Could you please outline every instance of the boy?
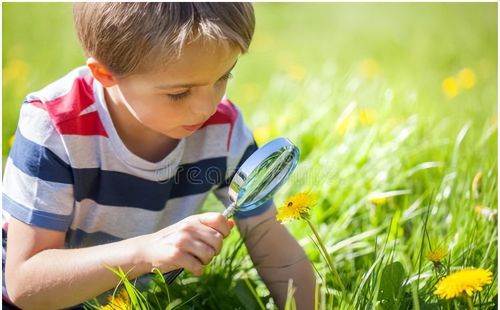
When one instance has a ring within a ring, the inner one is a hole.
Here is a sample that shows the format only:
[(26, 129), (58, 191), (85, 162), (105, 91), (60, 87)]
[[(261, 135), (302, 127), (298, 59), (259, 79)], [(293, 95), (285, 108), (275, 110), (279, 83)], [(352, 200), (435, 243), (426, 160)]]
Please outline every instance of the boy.
[[(219, 200), (228, 205), (228, 184), (237, 168), (256, 148), (251, 132), (244, 124), (238, 109), (224, 96), (227, 82), (240, 54), (247, 52), (254, 30), (253, 7), (248, 3), (79, 3), (74, 6), (75, 27), (82, 45), (88, 57), (87, 66), (76, 69), (40, 91), (28, 95), (22, 107), (14, 145), (6, 164), (3, 199), (4, 218), (3, 233), (8, 242), (3, 248), (5, 264), (4, 298), (25, 309), (52, 309), (73, 306), (113, 288), (118, 280), (104, 265), (121, 266), (133, 278), (147, 274), (155, 267), (165, 273), (181, 267), (199, 276), (202, 269), (219, 251), (233, 224), (217, 212), (194, 215), (209, 193), (213, 191)], [(295, 296), (299, 309), (312, 309), (314, 301), (314, 278), (311, 266), (299, 245), (275, 219), (275, 208), (269, 202), (252, 214), (235, 214), (237, 227), (246, 237), (246, 245), (259, 272), (280, 308), (285, 303), (288, 278), (292, 278), (297, 289)]]

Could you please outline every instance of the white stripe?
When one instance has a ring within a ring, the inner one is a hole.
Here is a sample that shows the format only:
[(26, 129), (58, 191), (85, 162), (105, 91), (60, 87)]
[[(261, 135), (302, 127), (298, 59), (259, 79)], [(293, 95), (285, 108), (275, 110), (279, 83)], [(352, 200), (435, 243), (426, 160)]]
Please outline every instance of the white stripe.
[(55, 129), (51, 119), (47, 112), (41, 108), (35, 106), (31, 104), (22, 104), (18, 127), (22, 135), (29, 140), (37, 144), (45, 147), (49, 149), (53, 152), (66, 163), (69, 164), (69, 160), (60, 135)]
[(71, 90), (74, 82), (78, 77), (82, 77), (88, 74), (89, 70), (86, 66), (82, 66), (75, 69), (70, 72), (58, 80), (48, 85), (42, 89), (38, 91), (32, 93), (27, 96), (27, 100), (39, 99), (43, 102), (50, 101), (68, 94)]
[(84, 115), (92, 112), (97, 111), (97, 108), (95, 103), (92, 104), (80, 112), (79, 116), (83, 116)]
[[(67, 148), (71, 150), (71, 157), (70, 159), (72, 168), (99, 168), (103, 170), (115, 171), (134, 175), (149, 180), (157, 181), (157, 173), (161, 174), (160, 179), (170, 178), (174, 176), (177, 170), (178, 165), (168, 165), (160, 169), (154, 170), (142, 169), (134, 167), (121, 160), (119, 155), (108, 138), (101, 136), (88, 136), (64, 135), (63, 138)], [(220, 138), (228, 136), (229, 124), (222, 125), (212, 125), (202, 129), (186, 139), (185, 149), (181, 158), (179, 164), (193, 163), (202, 160), (217, 157), (223, 157), (227, 156), (227, 138)]]
[(181, 164), (192, 163), (202, 160), (218, 157), (223, 157), (227, 156), (227, 142), (230, 126), (229, 124), (215, 124), (213, 125), (209, 125), (197, 131), (190, 136), (186, 138), (186, 144)]
[(136, 208), (101, 205), (90, 199), (86, 199), (76, 203), (74, 219), (70, 229), (74, 230), (79, 229), (87, 233), (104, 232), (124, 239), (155, 232), (173, 224), (197, 212), (210, 192), (185, 197), (169, 199), (165, 207), (162, 211), (154, 211)]
[(177, 165), (169, 165), (157, 170), (142, 169), (129, 165), (123, 161), (121, 156), (116, 153), (120, 150), (115, 149), (108, 139), (102, 136), (86, 136), (64, 135), (64, 140), (67, 148), (71, 150), (70, 159), (72, 167), (77, 169), (88, 168), (98, 168), (102, 170), (114, 171), (136, 176), (147, 180), (158, 181), (158, 176), (161, 181), (168, 178), (174, 177), (177, 170)]
[(241, 115), (238, 110), (238, 117), (235, 123), (231, 138), (229, 155), (228, 158), (228, 164), (227, 168), (226, 179), (234, 172), (238, 163), (239, 162), (248, 146), (253, 142), (253, 135), (249, 128), (243, 123), (243, 120)]
[(16, 167), (13, 163), (11, 158), (9, 157), (6, 164), (3, 186), (3, 192), (14, 201), (30, 209), (34, 209), (60, 215), (71, 215), (74, 201), (73, 196), (73, 189), (72, 185), (59, 183), (49, 182), (27, 175)]

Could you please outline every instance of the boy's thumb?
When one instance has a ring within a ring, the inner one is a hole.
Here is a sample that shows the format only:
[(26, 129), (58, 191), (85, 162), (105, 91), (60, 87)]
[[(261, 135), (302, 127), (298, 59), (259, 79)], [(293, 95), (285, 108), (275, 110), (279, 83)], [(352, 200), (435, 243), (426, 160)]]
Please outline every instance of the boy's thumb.
[(235, 223), (233, 219), (228, 219), (228, 222), (230, 226), (230, 230), (231, 229), (234, 227)]

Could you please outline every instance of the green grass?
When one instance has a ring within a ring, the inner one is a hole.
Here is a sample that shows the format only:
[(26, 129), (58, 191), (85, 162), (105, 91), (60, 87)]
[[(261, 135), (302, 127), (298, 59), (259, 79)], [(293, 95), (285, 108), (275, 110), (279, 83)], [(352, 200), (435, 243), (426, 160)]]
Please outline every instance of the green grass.
[[(432, 294), (438, 275), (424, 255), (430, 247), (447, 246), (450, 252), (444, 263), (447, 271), (467, 266), (488, 269), (494, 273), (494, 282), (472, 300), (477, 308), (492, 309), (498, 290), (497, 285), (498, 231), (496, 218), (492, 221), (474, 212), (477, 205), (497, 210), (498, 177), (497, 128), (497, 3), (415, 3), (367, 4), (257, 3), (256, 7), (257, 29), (249, 54), (241, 57), (228, 90), (229, 97), (239, 105), (260, 142), (276, 136), (288, 137), (298, 145), (302, 153), (301, 161), (292, 178), (276, 196), (277, 204), (296, 192), (310, 190), (317, 194), (319, 201), (311, 213), (311, 219), (323, 240), (348, 291), (341, 294), (312, 240), (306, 224), (300, 221), (287, 226), (300, 242), (315, 265), (320, 280), (318, 309), (339, 308), (352, 309), (352, 302), (360, 309), (415, 309), (464, 308), (466, 303), (459, 300), (448, 303), (441, 302)], [(25, 94), (44, 86), (85, 61), (72, 30), (70, 4), (3, 3), (3, 156), (8, 155), (8, 140), (15, 131), (19, 106)], [(264, 305), (272, 304), (244, 249), (237, 247), (240, 238), (234, 234), (225, 244), (226, 253), (212, 263), (207, 275), (197, 280), (186, 273), (170, 291), (171, 299), (186, 303), (181, 308), (202, 309), (259, 307), (250, 287), (254, 287)], [(442, 81), (448, 77), (457, 75), (464, 67), (472, 70), (476, 77), (475, 85), (450, 99), (442, 92)], [(389, 289), (385, 268), (403, 280), (394, 300), (386, 300), (380, 288)], [(404, 190), (380, 204), (370, 202), (370, 194)], [(482, 170), (480, 194), (474, 195), (472, 188), (473, 178)], [(19, 75), (13, 78), (6, 77), (7, 68), (18, 68)], [(206, 203), (205, 210), (220, 209), (213, 198)], [(234, 257), (230, 255), (234, 247), (239, 248)], [(235, 298), (225, 300), (228, 292)]]

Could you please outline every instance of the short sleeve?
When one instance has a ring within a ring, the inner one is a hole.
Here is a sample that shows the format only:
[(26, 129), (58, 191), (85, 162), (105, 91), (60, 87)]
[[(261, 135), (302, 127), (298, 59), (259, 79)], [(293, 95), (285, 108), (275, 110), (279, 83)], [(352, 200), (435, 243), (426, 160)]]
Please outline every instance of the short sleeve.
[(67, 231), (72, 221), (74, 208), (73, 179), (71, 166), (60, 135), (55, 129), (49, 115), (42, 105), (27, 101), (22, 104), (19, 121), (12, 148), (6, 162), (4, 173), (2, 199), (4, 218), (13, 217), (27, 224), (58, 231)]
[[(258, 148), (251, 131), (244, 122), (241, 112), (234, 106), (233, 106), (237, 113), (230, 139), (229, 147), (227, 157), (227, 163), (226, 178), (214, 191), (215, 196), (223, 203), (225, 207), (229, 206), (231, 203), (228, 193), (229, 185), (236, 172), (241, 166)], [(235, 212), (234, 217), (239, 219), (246, 218), (258, 215), (264, 212), (271, 207), (273, 203), (272, 198), (268, 201), (264, 202), (261, 206), (246, 212)]]

